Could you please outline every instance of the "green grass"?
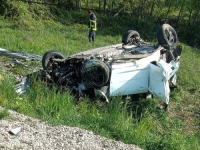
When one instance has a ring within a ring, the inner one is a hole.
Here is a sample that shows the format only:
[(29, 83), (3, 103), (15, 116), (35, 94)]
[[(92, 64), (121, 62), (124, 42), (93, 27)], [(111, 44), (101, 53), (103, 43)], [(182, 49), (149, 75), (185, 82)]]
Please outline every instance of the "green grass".
[[(29, 31), (23, 30), (16, 28), (13, 29), (8, 26), (3, 26), (0, 30), (2, 34), (1, 37), (0, 42), (2, 43), (0, 47), (6, 48), (10, 50), (25, 52), (37, 54), (42, 55), (47, 51), (50, 50), (58, 50), (64, 53), (69, 54), (67, 53), (72, 54), (85, 50), (110, 44), (115, 44), (121, 42), (121, 36), (104, 36), (98, 35), (98, 31), (96, 34), (96, 42), (92, 44), (88, 42), (88, 28), (84, 25), (81, 26), (77, 24), (70, 26), (64, 26), (58, 23), (59, 24), (54, 24), (53, 22), (49, 22), (48, 25), (39, 26), (37, 30)], [(81, 30), (78, 29), (81, 28)]]
[(0, 112), (0, 120), (8, 116), (9, 116), (8, 110), (6, 109), (2, 109)]
[[(181, 65), (178, 74), (178, 80), (179, 88), (171, 92), (170, 98), (169, 111), (167, 112), (156, 108), (159, 102), (157, 99), (144, 99), (138, 102), (134, 102), (129, 99), (124, 99), (120, 97), (113, 98), (109, 104), (103, 101), (98, 99), (94, 101), (87, 99), (83, 101), (77, 101), (73, 95), (69, 91), (65, 93), (59, 93), (56, 88), (50, 89), (46, 87), (45, 83), (40, 81), (34, 82), (26, 94), (19, 95), (14, 92), (14, 80), (12, 76), (7, 76), (2, 72), (0, 72), (0, 105), (27, 115), (47, 121), (55, 125), (62, 124), (64, 125), (78, 127), (89, 130), (112, 139), (119, 140), (131, 144), (135, 144), (145, 149), (160, 149), (194, 150), (200, 149), (199, 116), (199, 107), (200, 63), (199, 59), (200, 55), (199, 49), (190, 47), (182, 43), (183, 51), (181, 58)], [(33, 24), (31, 28), (19, 26), (18, 23), (1, 18), (0, 23), (0, 47), (11, 50), (42, 55), (49, 50), (57, 50), (61, 52), (66, 56), (85, 50), (107, 45), (116, 44), (121, 42), (122, 32), (130, 28), (130, 25), (123, 25), (112, 27), (112, 23), (107, 26), (103, 23), (109, 20), (106, 18), (100, 18), (100, 26), (96, 34), (96, 43), (88, 43), (88, 28), (84, 21), (85, 15), (72, 12), (68, 15), (69, 20), (65, 20), (64, 26), (61, 22), (56, 22), (51, 19), (38, 19), (37, 23)], [(137, 20), (133, 25), (141, 34), (144, 39), (150, 39), (154, 42), (156, 41), (155, 30), (156, 25), (153, 25), (144, 21)], [(120, 17), (112, 20), (112, 22), (120, 21)], [(75, 16), (79, 18), (78, 21), (71, 19)], [(81, 23), (77, 22), (83, 19)]]

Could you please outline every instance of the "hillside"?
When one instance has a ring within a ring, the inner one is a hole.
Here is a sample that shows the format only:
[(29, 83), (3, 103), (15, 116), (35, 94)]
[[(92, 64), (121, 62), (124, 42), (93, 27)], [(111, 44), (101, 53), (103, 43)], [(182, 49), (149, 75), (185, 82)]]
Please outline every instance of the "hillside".
[[(177, 75), (179, 88), (171, 92), (169, 108), (168, 112), (156, 108), (160, 100), (154, 99), (145, 99), (135, 102), (128, 99), (125, 100), (120, 97), (114, 99), (108, 104), (100, 100), (93, 101), (86, 99), (83, 101), (77, 101), (69, 92), (65, 93), (57, 93), (55, 89), (50, 90), (44, 86), (42, 82), (36, 82), (26, 94), (22, 95), (17, 95), (13, 89), (13, 80), (12, 76), (7, 76), (1, 70), (0, 93), (0, 105), (5, 107), (35, 118), (41, 119), (55, 125), (65, 125), (90, 130), (97, 134), (129, 144), (135, 144), (144, 149), (178, 149), (200, 149), (200, 135), (199, 129), (200, 119), (199, 112), (200, 106), (199, 102), (200, 96), (200, 58), (200, 49), (188, 46), (184, 37), (185, 29), (181, 30), (178, 29), (178, 34), (183, 50), (180, 68)], [(121, 43), (122, 36), (128, 29), (135, 29), (140, 33), (142, 38), (155, 44), (157, 43), (156, 36), (156, 30), (160, 25), (151, 23), (137, 18), (130, 18), (125, 16), (115, 17), (108, 17), (95, 13), (98, 17), (98, 29), (96, 33), (96, 42), (91, 44), (88, 41), (88, 29), (87, 27), (88, 15), (85, 11), (79, 12), (69, 11), (51, 6), (46, 6), (13, 1), (10, 4), (10, 14), (0, 17), (0, 47), (5, 49), (40, 55), (42, 56), (47, 50), (57, 50), (61, 52), (66, 56), (85, 50), (107, 45)], [(23, 74), (24, 69), (17, 72), (18, 75)]]

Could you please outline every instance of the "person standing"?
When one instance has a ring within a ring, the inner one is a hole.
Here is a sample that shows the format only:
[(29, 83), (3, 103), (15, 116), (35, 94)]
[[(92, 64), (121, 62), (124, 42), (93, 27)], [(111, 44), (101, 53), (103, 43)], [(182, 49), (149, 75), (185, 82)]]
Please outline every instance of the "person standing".
[(97, 30), (97, 26), (96, 19), (97, 21), (95, 14), (90, 10), (89, 9), (88, 13), (90, 17), (89, 22), (89, 26), (88, 24), (89, 28), (89, 42), (92, 42), (93, 41), (94, 43), (95, 39), (95, 31)]

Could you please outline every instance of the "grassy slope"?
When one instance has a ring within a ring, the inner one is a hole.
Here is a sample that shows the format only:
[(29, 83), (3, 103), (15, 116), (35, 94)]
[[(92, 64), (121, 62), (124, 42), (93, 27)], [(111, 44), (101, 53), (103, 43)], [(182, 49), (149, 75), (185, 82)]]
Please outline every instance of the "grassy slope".
[[(165, 112), (156, 108), (158, 102), (154, 99), (142, 100), (139, 102), (133, 102), (129, 100), (122, 100), (121, 97), (113, 99), (109, 105), (99, 100), (93, 102), (86, 100), (78, 103), (70, 93), (60, 94), (53, 90), (49, 91), (40, 83), (35, 83), (26, 95), (18, 95), (13, 93), (12, 82), (12, 78), (6, 78), (0, 85), (0, 104), (7, 107), (28, 115), (49, 121), (54, 124), (62, 124), (84, 128), (105, 136), (128, 143), (134, 143), (146, 149), (199, 149), (199, 114), (199, 81), (200, 63), (199, 59), (200, 55), (199, 49), (193, 48), (182, 44), (183, 50), (180, 69), (178, 73), (178, 80), (179, 88), (171, 93), (171, 102), (169, 108), (169, 112)], [(99, 20), (98, 22), (99, 26), (96, 37), (96, 42), (91, 45), (88, 41), (88, 31), (86, 23), (88, 18), (87, 14), (73, 13), (68, 13), (54, 10), (54, 14), (51, 14), (47, 7), (34, 5), (30, 7), (26, 4), (13, 2), (16, 6), (20, 5), (20, 10), (29, 11), (29, 16), (21, 16), (27, 19), (21, 19), (17, 18), (15, 22), (2, 19), (0, 21), (0, 47), (13, 50), (32, 53), (42, 55), (47, 51), (53, 49), (61, 51), (66, 56), (81, 51), (101, 46), (119, 43), (121, 42), (121, 34), (133, 26), (140, 32), (145, 39), (151, 39), (151, 41), (156, 41), (154, 32), (155, 33), (157, 26), (146, 22), (135, 19), (131, 20), (126, 18), (105, 18), (98, 16)], [(33, 19), (31, 10), (38, 8), (39, 15)], [(43, 19), (42, 10), (46, 10), (49, 18)], [(52, 20), (56, 18), (61, 24)], [(55, 14), (60, 14), (56, 17)], [(127, 19), (124, 25), (125, 19)]]

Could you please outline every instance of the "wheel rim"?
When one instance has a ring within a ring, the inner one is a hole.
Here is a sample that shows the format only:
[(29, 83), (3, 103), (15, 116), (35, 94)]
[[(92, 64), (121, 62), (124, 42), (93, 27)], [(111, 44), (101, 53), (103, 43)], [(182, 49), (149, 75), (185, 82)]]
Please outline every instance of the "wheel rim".
[(93, 87), (97, 88), (101, 87), (107, 83), (109, 79), (109, 69), (107, 65), (105, 63), (98, 60), (91, 60), (87, 62), (82, 66), (81, 73), (81, 75), (85, 84), (89, 87)]
[(97, 67), (92, 67), (86, 71), (86, 75), (87, 74), (89, 78), (88, 78), (91, 84), (98, 85), (103, 83), (100, 82), (104, 81), (104, 75), (103, 70)]
[(135, 36), (131, 36), (128, 41), (127, 44), (132, 44), (136, 41), (136, 37), (138, 36), (133, 35)]
[(168, 28), (169, 29), (165, 30), (165, 34), (168, 41), (170, 45), (176, 44), (175, 43), (175, 38), (173, 32)]

